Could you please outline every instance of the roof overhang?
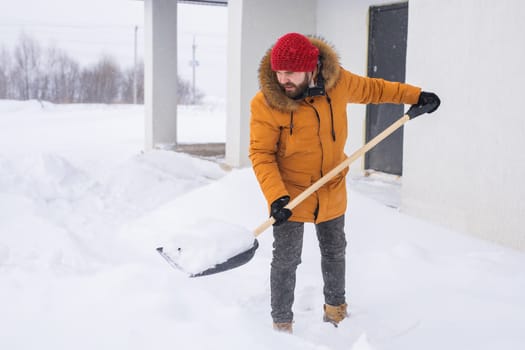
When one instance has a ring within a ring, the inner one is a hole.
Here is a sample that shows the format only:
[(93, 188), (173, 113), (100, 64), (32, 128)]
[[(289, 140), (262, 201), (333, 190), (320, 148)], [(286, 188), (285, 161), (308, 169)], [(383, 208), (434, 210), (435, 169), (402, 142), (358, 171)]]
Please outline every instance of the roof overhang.
[(208, 5), (223, 6), (227, 6), (228, 1), (226, 0), (176, 0), (180, 3), (189, 3), (203, 5)]
[[(178, 3), (185, 3), (203, 5), (222, 6), (227, 6), (228, 2), (227, 0), (177, 0)], [(143, 0), (138, 0), (141, 1), (145, 1)]]

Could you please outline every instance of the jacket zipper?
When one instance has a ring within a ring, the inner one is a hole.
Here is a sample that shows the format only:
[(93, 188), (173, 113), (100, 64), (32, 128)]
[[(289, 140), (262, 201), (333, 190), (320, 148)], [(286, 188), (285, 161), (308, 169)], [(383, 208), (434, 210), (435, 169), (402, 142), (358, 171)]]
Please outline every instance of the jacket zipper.
[[(320, 176), (323, 177), (323, 171), (322, 167), (324, 162), (324, 154), (323, 147), (320, 134), (320, 129), (321, 125), (320, 116), (317, 110), (314, 105), (310, 103), (305, 100), (304, 102), (311, 107), (314, 111), (316, 115), (318, 122), (318, 130), (317, 135), (318, 133), (318, 139), (321, 146), (321, 163)], [(314, 222), (317, 222), (317, 220), (319, 212), (319, 201), (317, 197), (317, 203), (316, 208), (314, 212)]]
[(314, 111), (318, 121), (318, 133), (317, 131), (319, 141), (321, 146), (321, 168), (320, 173), (321, 177), (324, 176), (323, 173), (322, 166), (324, 162), (324, 155), (321, 138), (320, 133), (320, 127), (321, 125), (320, 116), (317, 109), (316, 109), (314, 105), (310, 103), (305, 100), (305, 103), (311, 107)]

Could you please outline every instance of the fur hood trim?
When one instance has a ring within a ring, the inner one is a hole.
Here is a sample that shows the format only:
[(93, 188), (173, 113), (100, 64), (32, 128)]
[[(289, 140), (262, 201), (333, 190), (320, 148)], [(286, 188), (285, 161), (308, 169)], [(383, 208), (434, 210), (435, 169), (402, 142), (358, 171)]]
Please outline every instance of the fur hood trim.
[[(289, 112), (296, 111), (301, 103), (301, 100), (294, 100), (286, 96), (282, 91), (275, 74), (271, 68), (271, 47), (263, 57), (260, 64), (258, 74), (260, 88), (269, 106), (283, 112)], [(333, 46), (324, 39), (317, 36), (308, 36), (308, 40), (319, 49), (322, 65), (322, 74), (325, 80), (325, 89), (328, 91), (335, 86), (339, 78), (340, 70), (340, 60), (338, 55)]]

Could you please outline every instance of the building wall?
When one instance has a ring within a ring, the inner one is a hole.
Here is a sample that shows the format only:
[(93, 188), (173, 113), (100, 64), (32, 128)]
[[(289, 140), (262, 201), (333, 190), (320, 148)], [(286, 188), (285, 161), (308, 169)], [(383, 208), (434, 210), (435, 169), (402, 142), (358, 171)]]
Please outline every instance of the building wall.
[(407, 80), (438, 93), (442, 100), (442, 105), (437, 113), (409, 122), (405, 128), (404, 171), (402, 193), (402, 209), (406, 212), (458, 230), (525, 250), (525, 151), (525, 118), (522, 105), (525, 55), (525, 46), (523, 42), (525, 2), (517, 0), (510, 1), (448, 0), (410, 0), (408, 35)]

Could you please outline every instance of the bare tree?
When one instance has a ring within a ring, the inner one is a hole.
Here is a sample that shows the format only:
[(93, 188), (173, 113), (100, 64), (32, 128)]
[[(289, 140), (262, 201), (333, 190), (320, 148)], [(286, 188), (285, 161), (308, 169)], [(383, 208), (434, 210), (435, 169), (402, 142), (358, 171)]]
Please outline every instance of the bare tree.
[(54, 102), (52, 94), (52, 88), (50, 76), (55, 68), (57, 64), (58, 49), (55, 47), (50, 47), (43, 53), (40, 64), (39, 71), (42, 72), (39, 77), (39, 92), (38, 97), (39, 99)]
[[(123, 79), (121, 85), (121, 102), (126, 103), (133, 103), (133, 95), (134, 91), (133, 87), (134, 83), (134, 69), (133, 67), (126, 70), (123, 74)], [(137, 103), (142, 104), (144, 101), (144, 65), (143, 60), (137, 64), (137, 75), (136, 73), (137, 81)]]
[(197, 89), (195, 91), (195, 96), (193, 96), (193, 90), (191, 85), (189, 81), (183, 80), (179, 75), (177, 78), (177, 104), (185, 105), (194, 104), (199, 104), (204, 96), (202, 92)]
[(0, 49), (0, 99), (5, 99), (10, 98), (9, 89), (10, 81), (11, 57), (9, 53), (3, 45)]
[[(192, 87), (189, 81), (187, 81), (178, 76), (177, 79), (177, 104), (185, 104), (200, 103), (204, 95), (197, 89), (196, 92), (195, 101), (194, 102)], [(121, 102), (126, 103), (133, 103), (133, 85), (134, 73), (133, 68), (128, 68), (123, 74), (123, 78), (121, 84)], [(141, 61), (137, 68), (137, 99), (138, 103), (144, 103), (144, 65)]]
[(80, 68), (78, 63), (66, 55), (61, 55), (59, 58), (59, 62), (60, 70), (55, 73), (54, 80), (54, 84), (59, 92), (57, 95), (59, 103), (70, 103), (78, 101), (80, 96)]
[(80, 93), (80, 71), (79, 64), (75, 61), (64, 51), (54, 48), (50, 48), (47, 52), (46, 77), (46, 93), (49, 100), (55, 103), (72, 103), (78, 101)]
[(39, 99), (41, 94), (41, 85), (42, 75), (40, 70), (41, 58), (41, 48), (37, 41), (30, 37), (24, 34), (21, 34), (18, 44), (14, 50), (14, 63), (13, 72), (15, 76), (19, 78), (17, 81), (14, 81), (15, 93), (17, 97), (24, 100), (31, 99)]
[(80, 80), (81, 84), (81, 102), (88, 103), (109, 103), (118, 102), (119, 86), (121, 79), (121, 75), (120, 68), (116, 62), (109, 56), (105, 56), (97, 63), (93, 66), (82, 71)]

